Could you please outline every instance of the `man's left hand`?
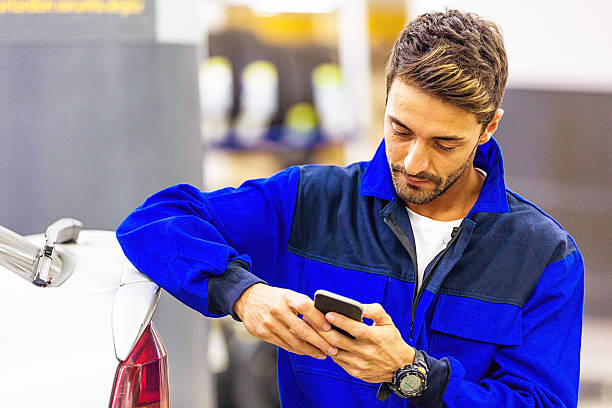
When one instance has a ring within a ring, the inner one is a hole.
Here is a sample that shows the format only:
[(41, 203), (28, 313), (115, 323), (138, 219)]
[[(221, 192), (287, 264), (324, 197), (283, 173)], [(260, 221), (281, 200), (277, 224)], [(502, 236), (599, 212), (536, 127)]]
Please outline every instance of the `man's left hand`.
[(333, 360), (352, 376), (373, 383), (390, 382), (395, 372), (406, 365), (412, 364), (414, 360), (415, 350), (403, 340), (399, 331), (395, 326), (391, 318), (380, 304), (364, 304), (363, 316), (374, 321), (372, 326), (351, 319), (337, 313), (332, 312), (326, 313), (326, 319), (335, 326), (350, 333), (356, 339), (352, 339), (334, 330), (319, 333), (325, 340), (339, 350), (332, 356)]

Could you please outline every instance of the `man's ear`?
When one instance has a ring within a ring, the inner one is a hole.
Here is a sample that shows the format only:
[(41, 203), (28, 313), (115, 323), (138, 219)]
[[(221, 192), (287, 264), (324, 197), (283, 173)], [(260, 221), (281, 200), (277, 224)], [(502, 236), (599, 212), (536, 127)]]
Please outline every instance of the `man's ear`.
[(478, 144), (481, 145), (489, 141), (497, 129), (500, 121), (504, 113), (502, 108), (497, 109), (493, 118), (486, 127), (484, 131), (480, 137)]

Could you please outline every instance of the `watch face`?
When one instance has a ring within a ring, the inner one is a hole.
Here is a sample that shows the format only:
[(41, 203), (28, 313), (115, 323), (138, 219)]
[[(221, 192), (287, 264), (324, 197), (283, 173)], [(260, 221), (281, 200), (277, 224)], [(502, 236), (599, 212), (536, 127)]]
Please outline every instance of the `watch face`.
[(409, 374), (402, 378), (399, 385), (400, 390), (402, 394), (409, 395), (413, 395), (421, 391), (422, 386), (423, 382), (421, 378), (417, 375), (413, 374)]

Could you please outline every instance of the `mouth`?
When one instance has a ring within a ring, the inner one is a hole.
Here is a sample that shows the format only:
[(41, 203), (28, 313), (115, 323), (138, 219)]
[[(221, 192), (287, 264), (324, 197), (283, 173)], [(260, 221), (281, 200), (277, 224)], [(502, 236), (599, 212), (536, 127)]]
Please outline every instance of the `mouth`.
[(403, 177), (405, 182), (408, 184), (415, 186), (422, 186), (432, 182), (431, 180), (427, 180), (419, 179), (402, 174), (402, 178)]

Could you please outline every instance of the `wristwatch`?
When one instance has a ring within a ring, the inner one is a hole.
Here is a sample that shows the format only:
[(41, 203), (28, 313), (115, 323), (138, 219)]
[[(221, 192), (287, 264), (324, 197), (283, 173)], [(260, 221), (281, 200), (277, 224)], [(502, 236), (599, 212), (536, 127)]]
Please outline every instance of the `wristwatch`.
[(427, 388), (427, 379), (429, 371), (423, 352), (417, 350), (415, 353), (414, 362), (411, 364), (397, 370), (394, 375), (391, 383), (384, 383), (380, 386), (377, 394), (377, 398), (382, 401), (386, 400), (392, 391), (398, 396), (402, 398), (408, 398), (420, 396)]
[(407, 398), (419, 396), (427, 389), (427, 379), (429, 371), (423, 353), (417, 349), (415, 355), (413, 364), (404, 367), (397, 370), (392, 380), (392, 388), (396, 395), (403, 398)]

